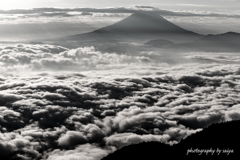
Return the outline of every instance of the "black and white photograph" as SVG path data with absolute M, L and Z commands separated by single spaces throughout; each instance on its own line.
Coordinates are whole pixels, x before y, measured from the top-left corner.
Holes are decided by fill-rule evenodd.
M 143 0 L 17 0 L 0 0 L 0 160 L 154 160 L 177 159 L 219 159 L 238 160 L 240 155 L 240 0 Z

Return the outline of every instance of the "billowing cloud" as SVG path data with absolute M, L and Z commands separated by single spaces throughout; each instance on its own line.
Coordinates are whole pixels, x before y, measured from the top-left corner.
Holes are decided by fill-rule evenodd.
M 122 54 L 103 52 L 96 50 L 95 47 L 86 47 L 69 50 L 66 48 L 58 46 L 46 45 L 41 45 L 39 44 L 33 45 L 17 44 L 19 45 L 2 47 L 2 49 L 0 52 L 0 65 L 10 68 L 18 67 L 21 66 L 27 69 L 42 70 L 50 69 L 51 70 L 82 70 L 107 68 L 111 68 L 115 65 L 123 65 L 121 64 L 127 65 L 137 63 L 147 63 L 156 62 L 156 60 L 160 59 L 161 54 L 155 54 L 155 55 L 147 53 L 141 53 L 141 55 L 129 54 Z
M 131 133 L 121 133 L 123 134 L 119 134 L 113 135 L 111 136 L 106 138 L 106 142 L 108 145 L 112 145 L 118 147 L 116 148 L 120 148 L 124 146 L 138 143 L 143 142 L 152 141 L 156 141 L 163 142 L 163 143 L 169 140 L 170 138 L 170 136 L 166 134 L 167 135 L 139 135 Z
M 72 131 L 68 131 L 65 135 L 61 136 L 58 140 L 58 144 L 62 147 L 71 147 L 78 144 L 83 144 L 87 142 L 85 137 L 81 134 L 81 132 Z
M 98 160 L 106 156 L 110 153 L 114 151 L 115 150 L 114 148 L 102 149 L 93 145 L 89 144 L 85 144 L 77 147 L 73 150 L 62 151 L 60 150 L 54 150 L 53 152 L 49 153 L 49 157 L 48 160 L 83 160 Z

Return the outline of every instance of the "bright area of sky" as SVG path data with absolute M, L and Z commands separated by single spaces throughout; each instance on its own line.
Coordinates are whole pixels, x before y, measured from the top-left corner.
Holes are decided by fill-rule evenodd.
M 0 8 L 3 9 L 29 8 L 50 7 L 105 7 L 118 6 L 129 7 L 135 5 L 146 5 L 156 7 L 163 9 L 170 9 L 168 8 L 174 9 L 178 8 L 179 9 L 188 9 L 192 7 L 201 7 L 201 9 L 210 9 L 208 8 L 215 9 L 238 9 L 240 6 L 240 1 L 238 0 L 200 0 L 202 1 L 196 0 L 147 0 L 149 1 L 143 0 L 130 0 L 132 1 L 126 0 L 73 0 L 3 0 L 1 1 L 0 2 Z
M 166 19 L 186 29 L 203 34 L 216 34 L 231 31 L 240 32 L 239 10 L 240 4 L 240 0 L 176 0 L 130 0 L 86 0 L 0 0 L 0 41 L 28 40 L 38 38 L 51 38 L 89 32 L 105 26 L 110 25 L 123 19 L 130 14 L 106 13 L 98 13 L 94 12 L 81 15 L 81 13 L 72 13 L 77 15 L 72 16 L 70 12 L 60 12 L 56 11 L 48 12 L 36 12 L 26 13 L 22 12 L 18 13 L 15 12 L 9 13 L 2 10 L 24 9 L 31 10 L 31 8 L 78 8 L 107 8 L 124 7 L 131 8 L 135 6 L 148 6 L 155 7 L 162 10 L 166 10 L 174 12 L 205 14 L 211 15 L 210 17 L 194 16 L 189 17 L 181 16 L 165 16 Z M 214 15 L 220 13 L 226 15 L 233 15 L 233 17 L 223 16 L 224 17 Z

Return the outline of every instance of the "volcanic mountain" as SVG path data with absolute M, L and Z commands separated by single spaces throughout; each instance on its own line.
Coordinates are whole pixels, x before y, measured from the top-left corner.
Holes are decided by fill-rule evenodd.
M 137 11 L 125 19 L 124 19 L 112 25 L 105 27 L 99 29 L 89 33 L 74 35 L 59 38 L 58 41 L 68 41 L 86 43 L 97 43 L 102 42 L 100 43 L 109 42 L 145 42 L 149 40 L 156 39 L 162 39 L 169 40 L 175 42 L 190 42 L 202 37 L 202 35 L 186 30 L 168 21 L 162 17 L 158 14 L 153 12 L 141 11 Z

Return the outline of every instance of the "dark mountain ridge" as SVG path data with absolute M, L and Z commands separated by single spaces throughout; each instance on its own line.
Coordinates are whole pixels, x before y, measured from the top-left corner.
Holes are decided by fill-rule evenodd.
M 240 35 L 239 33 L 231 32 L 226 32 L 228 33 L 224 33 L 215 35 L 210 34 L 203 37 L 199 39 L 192 42 L 176 44 L 174 47 L 183 48 L 191 50 L 196 50 L 214 52 L 239 52 L 240 50 Z M 173 47 L 172 45 L 171 47 Z
M 124 147 L 105 157 L 101 160 L 133 160 L 131 159 L 145 160 L 149 159 L 154 160 L 159 160 L 168 158 L 169 159 L 176 159 L 174 158 L 183 159 L 217 159 L 215 158 L 222 159 L 227 159 L 234 160 L 240 158 L 240 149 L 239 145 L 240 139 L 240 132 L 239 128 L 240 124 L 240 120 L 235 121 L 213 124 L 199 132 L 196 133 L 184 139 L 179 143 L 172 146 L 168 145 L 158 142 L 145 142 Z M 203 150 L 214 151 L 216 152 L 210 152 L 208 154 Z M 220 151 L 222 152 L 217 152 L 217 150 Z

